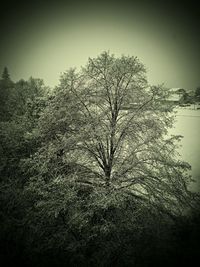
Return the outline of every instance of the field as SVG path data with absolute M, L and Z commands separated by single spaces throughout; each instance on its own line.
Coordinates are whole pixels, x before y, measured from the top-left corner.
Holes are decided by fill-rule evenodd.
M 188 162 L 192 167 L 192 176 L 196 181 L 193 185 L 192 183 L 191 189 L 195 191 L 200 191 L 200 110 L 194 110 L 187 108 L 177 108 L 176 121 L 174 125 L 173 129 L 170 130 L 170 134 L 175 134 L 182 135 L 183 137 L 179 151 L 183 160 Z

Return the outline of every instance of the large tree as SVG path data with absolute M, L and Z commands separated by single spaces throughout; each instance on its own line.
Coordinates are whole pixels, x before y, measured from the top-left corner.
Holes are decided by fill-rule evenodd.
M 144 204 L 173 216 L 182 213 L 186 206 L 191 206 L 191 194 L 188 188 L 190 177 L 187 172 L 190 167 L 187 163 L 181 161 L 176 152 L 176 143 L 180 138 L 180 136 L 167 137 L 168 129 L 173 123 L 173 118 L 170 107 L 163 106 L 164 98 L 168 96 L 168 91 L 161 86 L 149 86 L 146 77 L 146 71 L 144 65 L 135 57 L 124 56 L 117 58 L 105 52 L 95 59 L 90 58 L 88 64 L 78 73 L 74 70 L 70 70 L 62 75 L 60 83 L 42 116 L 39 125 L 40 137 L 43 144 L 39 150 L 28 162 L 32 167 L 28 169 L 33 171 L 33 177 L 39 175 L 49 180 L 63 181 L 67 176 L 67 181 L 85 188 L 91 192 L 109 192 L 110 196 L 119 194 L 128 195 Z
M 35 138 L 38 149 L 21 163 L 24 174 L 28 178 L 23 191 L 23 196 L 27 205 L 25 220 L 28 229 L 27 233 L 28 241 L 25 247 L 32 253 L 48 255 L 54 253 L 56 258 L 61 254 L 70 266 L 85 264 L 89 266 L 125 266 L 131 260 L 132 265 L 144 258 L 148 261 L 148 253 L 153 253 L 156 246 L 169 249 L 171 244 L 166 236 L 173 220 L 183 215 L 193 203 L 193 194 L 187 189 L 191 179 L 187 172 L 190 167 L 187 163 L 181 161 L 176 152 L 176 142 L 182 137 L 178 136 L 169 136 L 168 130 L 173 124 L 172 107 L 167 106 L 165 99 L 168 95 L 168 91 L 161 86 L 151 86 L 147 83 L 145 66 L 136 58 L 124 56 L 117 58 L 104 51 L 99 57 L 89 60 L 86 66 L 77 73 L 73 68 L 64 73 L 61 77 L 59 86 L 49 95 L 47 107 L 41 112 L 35 130 L 29 134 Z M 121 265 L 115 262 L 121 258 Z M 169 243 L 165 248 L 165 241 Z

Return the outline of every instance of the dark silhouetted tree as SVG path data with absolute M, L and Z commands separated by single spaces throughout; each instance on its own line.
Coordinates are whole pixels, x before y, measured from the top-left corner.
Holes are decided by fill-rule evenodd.
M 11 81 L 9 73 L 7 68 L 5 67 L 3 71 L 1 80 L 0 81 L 0 121 L 4 121 L 9 120 L 12 115 L 12 107 L 10 104 L 10 99 L 12 98 L 13 90 L 14 83 Z
M 4 67 L 4 69 L 2 75 L 2 80 L 6 81 L 4 80 L 10 80 L 10 77 L 7 67 Z
M 195 91 L 195 99 L 196 101 L 200 101 L 200 87 L 197 87 Z

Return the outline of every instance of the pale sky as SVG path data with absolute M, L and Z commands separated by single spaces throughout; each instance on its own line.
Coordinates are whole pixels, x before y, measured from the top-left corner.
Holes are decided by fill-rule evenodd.
M 24 4 L 12 7 L 8 5 L 4 9 L 5 13 L 1 23 L 0 66 L 0 71 L 7 65 L 14 82 L 22 78 L 27 79 L 31 76 L 44 79 L 46 85 L 53 86 L 58 85 L 60 74 L 71 67 L 79 67 L 85 65 L 89 57 L 95 57 L 105 50 L 118 56 L 122 54 L 133 56 L 137 56 L 146 67 L 148 80 L 152 84 L 164 83 L 168 87 L 181 87 L 187 89 L 194 89 L 200 85 L 200 73 L 199 69 L 200 57 L 199 45 L 200 37 L 200 31 L 197 23 L 199 12 L 195 7 L 191 8 L 177 2 L 163 1 L 162 5 L 155 1 L 120 1 L 101 1 L 57 1 L 53 4 Z

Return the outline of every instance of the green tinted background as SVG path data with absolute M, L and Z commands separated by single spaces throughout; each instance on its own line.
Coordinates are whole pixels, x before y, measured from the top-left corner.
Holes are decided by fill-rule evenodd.
M 163 1 L 105 1 L 61 1 L 36 3 L 38 1 L 10 3 L 1 7 L 1 33 L 0 56 L 0 69 L 7 65 L 14 80 L 31 76 L 43 78 L 46 84 L 52 86 L 58 84 L 60 73 L 71 67 L 79 67 L 85 64 L 89 56 L 93 58 L 104 50 L 109 50 L 117 56 L 122 54 L 138 56 L 147 68 L 149 83 L 163 83 L 169 87 L 181 87 L 192 90 L 200 84 L 199 71 L 200 54 L 199 49 L 200 40 L 199 33 L 199 9 L 191 2 L 186 5 L 183 1 L 177 2 Z

